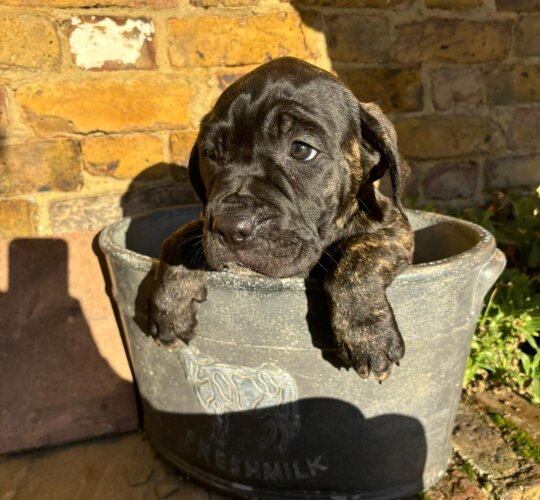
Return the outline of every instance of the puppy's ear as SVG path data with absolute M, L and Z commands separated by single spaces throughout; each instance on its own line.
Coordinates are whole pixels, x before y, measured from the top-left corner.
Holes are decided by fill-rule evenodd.
M 392 188 L 392 198 L 395 205 L 403 215 L 404 213 L 400 197 L 402 189 L 407 179 L 409 171 L 408 167 L 399 154 L 397 146 L 397 137 L 395 129 L 378 105 L 371 103 L 359 103 L 361 127 L 361 160 L 363 165 L 365 181 L 371 183 L 382 177 L 388 169 Z
M 199 197 L 203 204 L 207 204 L 207 196 L 205 187 L 201 176 L 199 162 L 199 154 L 197 142 L 196 141 L 191 151 L 189 160 L 188 169 L 190 181 L 198 197 Z

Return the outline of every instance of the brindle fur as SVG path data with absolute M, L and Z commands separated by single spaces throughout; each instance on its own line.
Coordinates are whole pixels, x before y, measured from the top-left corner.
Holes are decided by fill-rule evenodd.
M 150 333 L 167 345 L 178 339 L 188 342 L 193 336 L 197 303 L 206 298 L 204 269 L 220 270 L 234 262 L 268 276 L 280 277 L 309 274 L 314 268 L 324 269 L 323 281 L 329 304 L 337 353 L 364 378 L 371 373 L 382 382 L 404 354 L 404 344 L 384 291 L 396 276 L 411 262 L 413 243 L 412 232 L 400 202 L 400 191 L 409 171 L 397 151 L 397 140 L 394 128 L 377 105 L 358 103 L 350 91 L 331 74 L 294 58 L 282 58 L 263 65 L 231 85 L 218 100 L 213 110 L 203 118 L 199 135 L 189 162 L 190 179 L 204 206 L 202 218 L 179 229 L 164 242 L 157 277 L 149 303 Z M 254 234 L 237 246 L 225 245 L 216 234 L 214 220 L 223 214 L 251 220 L 255 226 Z M 320 151 L 314 161 L 299 163 L 288 156 L 292 140 L 303 140 Z M 389 173 L 393 190 L 392 199 L 385 198 L 373 185 L 385 172 Z

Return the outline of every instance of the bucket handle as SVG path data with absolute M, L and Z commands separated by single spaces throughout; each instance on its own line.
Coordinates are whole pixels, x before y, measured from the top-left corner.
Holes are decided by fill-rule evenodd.
M 505 267 L 506 263 L 506 258 L 504 254 L 500 249 L 496 248 L 486 263 L 481 267 L 474 292 L 472 314 L 478 314 L 482 308 L 483 302 L 485 296 L 501 274 Z

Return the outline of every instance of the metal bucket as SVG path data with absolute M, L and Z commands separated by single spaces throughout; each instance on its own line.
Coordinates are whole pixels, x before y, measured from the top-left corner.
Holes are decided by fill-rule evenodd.
M 416 238 L 415 263 L 397 278 L 387 292 L 406 345 L 406 356 L 385 383 L 362 379 L 339 362 L 333 350 L 325 299 L 318 285 L 299 278 L 275 279 L 224 272 L 208 273 L 208 299 L 198 309 L 198 335 L 188 346 L 172 350 L 159 346 L 144 333 L 146 299 L 161 241 L 180 225 L 198 216 L 199 208 L 189 207 L 162 211 L 131 219 L 125 219 L 102 230 L 99 243 L 106 255 L 113 282 L 114 298 L 119 308 L 132 366 L 143 405 L 146 432 L 157 451 L 193 478 L 225 492 L 247 498 L 283 499 L 290 498 L 396 498 L 415 494 L 436 482 L 445 472 L 451 452 L 451 436 L 471 339 L 484 297 L 506 263 L 491 234 L 476 225 L 445 216 L 417 211 L 408 212 Z

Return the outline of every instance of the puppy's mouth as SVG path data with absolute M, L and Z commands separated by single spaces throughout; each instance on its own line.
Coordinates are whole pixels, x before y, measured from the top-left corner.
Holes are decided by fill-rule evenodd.
M 219 238 L 211 234 L 206 234 L 204 240 L 205 252 L 210 269 L 219 271 L 227 269 L 233 271 L 237 269 L 248 270 L 273 278 L 282 278 L 305 274 L 317 263 L 322 252 L 316 244 L 296 239 L 290 240 L 285 243 L 283 240 L 275 241 L 264 238 L 260 235 L 242 244 L 232 245 L 224 244 Z

